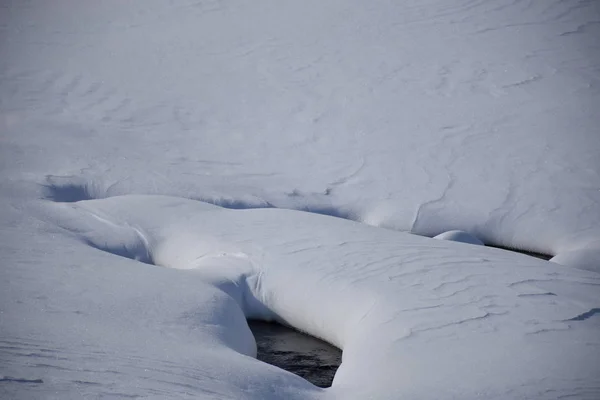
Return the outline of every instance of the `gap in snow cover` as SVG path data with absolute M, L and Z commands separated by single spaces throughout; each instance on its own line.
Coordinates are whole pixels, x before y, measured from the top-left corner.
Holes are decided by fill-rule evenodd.
M 501 246 L 491 245 L 489 245 L 489 244 L 485 246 L 496 248 L 503 250 L 520 253 L 526 255 L 536 258 L 548 261 L 549 260 L 554 256 L 551 255 L 534 252 L 509 248 Z
M 84 185 L 70 183 L 62 185 L 54 184 L 49 184 L 45 185 L 46 199 L 56 202 L 65 203 L 69 203 L 95 199 L 89 192 L 88 188 Z
M 254 320 L 249 320 L 248 324 L 255 338 L 257 345 L 257 359 L 298 375 L 318 387 L 326 388 L 331 386 L 334 376 L 341 362 L 341 350 L 321 340 L 277 323 Z

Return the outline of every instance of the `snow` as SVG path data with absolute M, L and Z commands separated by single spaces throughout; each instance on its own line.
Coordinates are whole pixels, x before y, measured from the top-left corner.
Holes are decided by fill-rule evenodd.
M 453 231 L 448 231 L 435 236 L 435 239 L 455 241 L 456 242 L 466 243 L 476 245 L 484 245 L 484 243 L 476 237 L 466 232 L 458 230 L 451 230 Z
M 562 251 L 557 255 L 551 258 L 550 261 L 569 266 L 593 271 L 600 272 L 600 243 L 583 245 L 571 250 Z
M 504 398 L 515 390 L 522 397 L 552 398 L 559 394 L 582 393 L 597 396 L 595 382 L 599 346 L 597 318 L 582 318 L 598 305 L 599 275 L 492 248 L 430 239 L 312 213 L 276 209 L 228 210 L 197 201 L 163 196 L 130 195 L 72 203 L 37 203 L 34 211 L 46 229 L 63 231 L 37 245 L 39 262 L 53 273 L 19 286 L 7 296 L 15 311 L 28 306 L 29 323 L 10 321 L 3 323 L 10 362 L 4 376 L 42 378 L 46 390 L 68 398 L 67 388 L 75 384 L 92 393 L 168 396 L 190 395 L 209 398 L 363 398 L 375 394 L 386 397 L 423 396 L 476 398 L 484 392 L 488 398 Z M 299 378 L 247 357 L 255 355 L 255 343 L 244 321 L 247 317 L 278 320 L 333 343 L 345 352 L 332 389 L 318 390 Z M 8 270 L 11 280 L 40 270 L 29 264 Z M 164 268 L 131 260 L 137 254 Z M 43 332 L 44 341 L 28 339 L 37 330 Z M 27 363 L 23 359 L 39 358 L 45 362 Z M 61 337 L 48 339 L 48 332 L 55 332 Z
M 598 3 L 589 1 L 353 1 L 116 1 L 0 2 L 0 398 L 58 398 L 106 397 L 274 399 L 383 398 L 599 398 L 600 381 L 600 291 L 600 151 Z M 330 389 L 320 389 L 294 375 L 255 360 L 256 346 L 245 318 L 275 319 L 343 348 L 343 362 Z M 551 262 L 467 242 L 512 248 L 551 255 Z

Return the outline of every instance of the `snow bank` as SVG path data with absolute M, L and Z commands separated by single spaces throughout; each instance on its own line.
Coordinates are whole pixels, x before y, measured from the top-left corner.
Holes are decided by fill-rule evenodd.
M 448 231 L 435 236 L 435 239 L 455 241 L 456 242 L 466 243 L 476 245 L 484 245 L 484 243 L 476 237 L 466 232 L 457 230 Z
M 556 256 L 550 259 L 550 261 L 567 266 L 598 272 L 600 272 L 600 244 L 594 245 L 587 245 L 567 251 L 561 252 Z
M 252 355 L 242 316 L 277 320 L 324 339 L 344 350 L 343 361 L 331 389 L 315 392 L 314 388 L 295 386 L 301 396 L 360 398 L 375 394 L 380 398 L 416 397 L 441 398 L 479 398 L 485 392 L 486 398 L 525 397 L 547 398 L 582 391 L 595 395 L 596 361 L 600 353 L 596 318 L 581 318 L 600 304 L 597 288 L 600 278 L 594 273 L 569 269 L 519 254 L 480 246 L 474 247 L 376 228 L 345 220 L 296 211 L 271 209 L 249 210 L 226 210 L 195 201 L 159 196 L 125 196 L 50 207 L 50 216 L 83 242 L 98 243 L 106 238 L 130 240 L 123 230 L 134 227 L 142 235 L 154 262 L 182 273 L 196 282 L 195 327 L 185 335 L 198 335 L 193 342 L 201 344 L 196 351 L 205 351 L 207 344 Z M 228 374 L 214 379 L 235 382 L 248 372 L 245 357 L 227 352 Z M 168 291 L 177 304 L 187 297 L 185 284 Z M 270 398 L 264 392 L 256 391 L 255 398 Z M 181 310 L 168 309 L 174 315 L 181 315 Z M 223 291 L 214 295 L 214 286 Z M 280 384 L 285 387 L 290 384 L 287 379 Z

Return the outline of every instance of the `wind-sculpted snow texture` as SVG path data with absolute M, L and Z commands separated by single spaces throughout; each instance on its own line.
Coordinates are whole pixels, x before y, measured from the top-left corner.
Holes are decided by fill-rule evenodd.
M 317 209 L 372 224 L 432 236 L 449 230 L 462 229 L 489 243 L 554 255 L 582 249 L 600 250 L 599 102 L 600 10 L 596 1 L 359 1 L 179 1 L 172 6 L 163 1 L 43 1 L 3 3 L 1 75 L 4 162 L 13 173 L 35 173 L 28 179 L 42 184 L 45 173 L 58 176 L 50 182 L 84 182 L 96 196 L 156 193 L 198 198 L 223 204 Z M 24 166 L 18 164 L 20 152 L 39 154 Z
M 600 7 L 598 1 L 452 0 L 387 1 L 329 0 L 286 1 L 36 0 L 0 1 L 0 398 L 152 397 L 157 398 L 312 399 L 600 398 L 600 131 Z M 343 362 L 330 389 L 320 389 L 294 375 L 255 360 L 256 347 L 245 318 L 275 319 L 343 348 Z M 514 248 L 553 256 L 552 263 L 503 250 L 455 241 Z
M 11 285 L 1 304 L 11 304 L 3 321 L 2 351 L 4 376 L 43 381 L 37 384 L 12 382 L 3 386 L 10 397 L 56 394 L 57 399 L 84 395 L 225 398 L 483 398 L 555 398 L 572 395 L 583 398 L 598 397 L 597 364 L 600 354 L 599 324 L 593 313 L 600 303 L 598 273 L 569 268 L 498 249 L 430 239 L 325 216 L 289 210 L 228 210 L 196 201 L 162 196 L 123 196 L 108 199 L 34 206 L 35 213 L 43 221 L 33 254 L 12 248 L 6 251 L 11 267 L 4 270 Z M 343 348 L 343 362 L 330 389 L 322 390 L 289 373 L 252 359 L 257 349 L 244 318 L 276 319 Z M 161 268 L 129 259 L 146 257 Z M 3 243 L 20 241 L 29 228 Z

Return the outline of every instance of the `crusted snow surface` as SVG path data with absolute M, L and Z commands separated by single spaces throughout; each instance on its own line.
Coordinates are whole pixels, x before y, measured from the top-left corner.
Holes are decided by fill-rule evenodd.
M 0 3 L 0 398 L 48 398 L 115 397 L 273 399 L 314 398 L 599 398 L 600 165 L 600 94 L 599 3 L 595 1 L 453 0 L 386 1 L 330 0 L 285 1 L 35 0 Z M 344 349 L 343 362 L 330 389 L 320 390 L 294 375 L 254 360 L 255 343 L 245 321 L 249 317 L 275 319 L 322 338 Z M 461 230 L 488 244 L 551 255 L 553 263 L 488 247 L 425 238 Z

